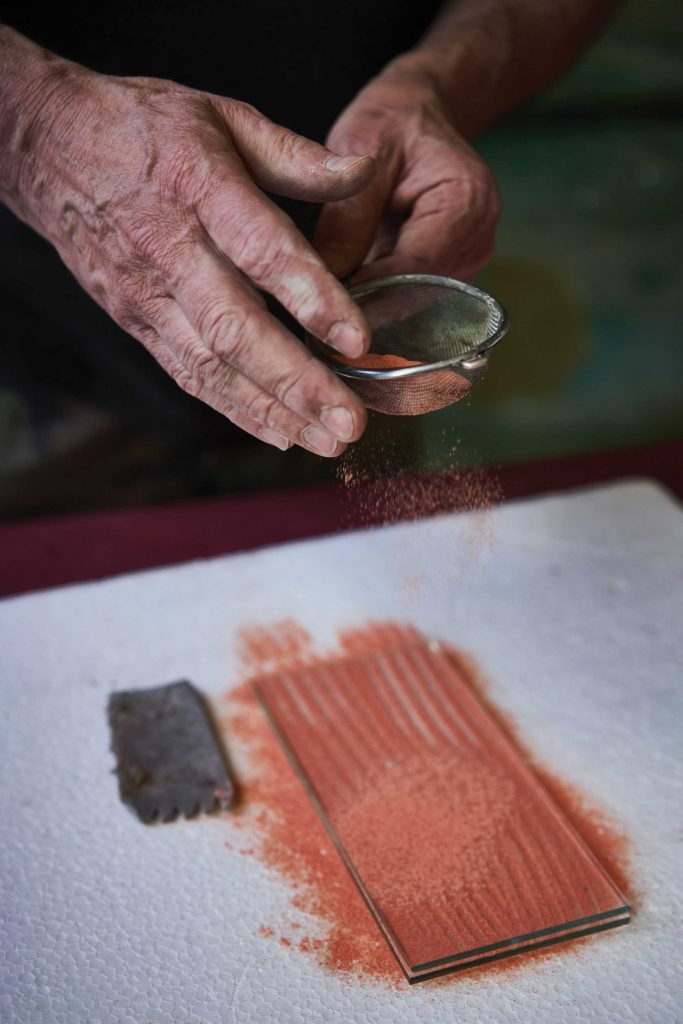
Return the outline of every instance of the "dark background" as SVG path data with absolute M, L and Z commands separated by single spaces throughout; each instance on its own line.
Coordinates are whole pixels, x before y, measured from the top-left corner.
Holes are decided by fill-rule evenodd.
M 577 67 L 553 88 L 500 123 L 475 143 L 498 178 L 503 204 L 497 255 L 478 280 L 508 306 L 514 327 L 493 358 L 488 377 L 467 402 L 417 420 L 372 417 L 360 454 L 371 464 L 383 451 L 403 466 L 427 468 L 516 461 L 669 440 L 683 437 L 682 250 L 681 168 L 682 164 L 683 18 L 675 0 L 631 0 Z M 124 336 L 70 278 L 51 249 L 0 207 L 0 516 L 17 517 L 283 487 L 329 479 L 335 464 L 296 449 L 283 454 L 254 441 L 178 390 L 136 341 Z M 423 4 L 403 10 L 391 4 L 226 4 L 115 4 L 100 12 L 91 4 L 72 4 L 51 13 L 36 6 L 3 14 L 3 19 L 54 49 L 103 71 L 164 76 L 248 100 L 276 120 L 320 140 L 337 113 L 374 71 L 418 36 L 431 13 Z M 315 209 L 291 208 L 304 229 L 310 230 Z

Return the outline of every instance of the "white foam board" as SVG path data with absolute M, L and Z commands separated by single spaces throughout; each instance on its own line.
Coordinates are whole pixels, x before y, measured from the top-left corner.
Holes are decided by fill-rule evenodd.
M 683 935 L 683 742 L 683 514 L 670 497 L 650 483 L 630 483 L 510 504 L 481 521 L 471 516 L 449 516 L 414 524 L 336 536 L 18 597 L 0 603 L 0 775 L 0 1020 L 9 1024 L 226 1024 L 230 1022 L 420 1022 L 629 1022 L 666 1024 L 681 1020 Z M 631 837 L 634 875 L 642 894 L 633 924 L 580 945 L 572 956 L 529 963 L 523 971 L 458 976 L 457 984 L 395 987 L 326 972 L 315 960 L 258 934 L 258 924 L 285 912 L 291 894 L 286 883 L 254 859 L 224 847 L 226 836 L 214 818 L 145 828 L 118 802 L 105 710 L 108 692 L 189 677 L 210 698 L 223 694 L 237 678 L 236 629 L 296 617 L 323 649 L 333 643 L 337 630 L 373 619 L 399 619 L 471 652 L 491 681 L 490 697 L 513 715 L 539 759 L 615 811 Z

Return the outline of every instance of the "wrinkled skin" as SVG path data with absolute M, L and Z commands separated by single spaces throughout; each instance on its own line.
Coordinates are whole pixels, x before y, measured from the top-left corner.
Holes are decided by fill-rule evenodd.
M 24 153 L 9 205 L 52 242 L 82 285 L 124 329 L 141 341 L 180 385 L 253 435 L 284 450 L 295 443 L 318 454 L 335 457 L 362 434 L 367 416 L 360 400 L 267 311 L 261 291 L 272 293 L 306 330 L 351 357 L 363 354 L 369 343 L 369 326 L 338 280 L 358 271 L 357 278 L 410 271 L 470 276 L 489 256 L 498 209 L 495 186 L 484 164 L 450 125 L 426 76 L 389 73 L 374 80 L 345 111 L 331 131 L 327 149 L 275 125 L 250 106 L 159 80 L 109 78 L 53 57 L 38 98 L 17 131 L 17 152 Z M 314 249 L 264 191 L 324 204 Z
M 354 281 L 397 273 L 430 273 L 468 279 L 491 257 L 500 204 L 493 176 L 481 159 L 450 124 L 436 90 L 429 83 L 429 78 L 398 71 L 398 64 L 370 83 L 345 110 L 329 133 L 327 144 L 338 153 L 364 152 L 376 158 L 377 172 L 367 188 L 350 198 L 324 207 L 316 230 L 316 248 L 341 278 L 355 272 Z
M 266 310 L 260 288 L 276 296 L 305 329 L 348 354 L 357 356 L 368 346 L 369 330 L 360 311 L 291 221 L 261 190 L 317 201 L 348 195 L 371 179 L 375 168 L 370 158 L 351 158 L 338 170 L 330 152 L 269 122 L 250 106 L 154 80 L 118 79 L 69 70 L 49 93 L 49 126 L 44 113 L 39 114 L 40 140 L 24 173 L 22 212 L 53 244 L 82 285 L 124 329 L 139 339 L 182 387 L 218 410 L 239 426 L 284 450 L 294 442 L 325 456 L 339 455 L 345 443 L 360 436 L 366 422 L 363 404 Z

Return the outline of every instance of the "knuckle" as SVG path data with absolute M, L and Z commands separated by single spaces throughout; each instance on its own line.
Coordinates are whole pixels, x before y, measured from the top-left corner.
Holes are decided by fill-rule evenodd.
M 182 389 L 194 397 L 201 397 L 205 392 L 215 374 L 216 368 L 216 361 L 213 354 L 203 349 L 198 349 L 187 356 L 181 368 L 179 368 L 175 379 Z
M 279 404 L 277 399 L 273 395 L 263 392 L 254 396 L 246 405 L 245 410 L 245 414 L 249 419 L 262 426 L 267 426 L 271 427 L 275 425 L 274 414 Z
M 209 162 L 208 155 L 201 146 L 195 145 L 187 139 L 181 144 L 173 146 L 167 154 L 160 171 L 160 184 L 163 193 L 171 198 L 184 198 L 194 196 L 198 188 L 207 178 L 209 169 Z
M 110 279 L 110 294 L 114 302 L 122 305 L 128 305 L 131 309 L 139 307 L 141 296 L 145 294 L 146 287 L 143 274 L 140 273 L 140 268 L 129 259 L 112 260 Z
M 115 308 L 111 311 L 113 317 L 122 329 L 128 333 L 135 334 L 137 330 L 142 324 L 142 320 L 137 314 L 130 310 L 123 308 Z
M 146 211 L 142 213 L 135 213 L 128 216 L 123 225 L 123 230 L 130 255 L 136 263 L 145 264 L 156 261 L 160 251 L 163 234 L 161 226 L 157 218 Z
M 194 230 L 188 226 L 179 229 L 174 236 L 170 231 L 166 231 L 156 251 L 155 269 L 162 275 L 163 279 L 173 286 L 185 270 L 191 258 L 192 245 L 195 239 Z
M 263 215 L 257 218 L 242 216 L 232 226 L 232 242 L 229 255 L 240 269 L 256 283 L 268 284 L 286 275 L 291 268 L 295 256 L 288 245 L 278 218 L 273 216 Z
M 157 336 L 153 343 L 147 347 L 155 359 L 159 364 L 174 381 L 177 381 L 182 371 L 182 367 L 180 361 L 172 348 L 165 344 L 161 337 Z
M 291 408 L 300 407 L 304 404 L 310 404 L 305 402 L 305 397 L 308 391 L 312 375 L 312 357 L 306 353 L 302 353 L 304 360 L 297 367 L 289 368 L 287 374 L 279 378 L 274 384 L 273 393 L 282 404 Z
M 150 323 L 158 326 L 164 324 L 168 317 L 168 305 L 171 297 L 168 293 L 155 290 L 150 290 L 140 299 L 140 308 Z
M 159 279 L 151 275 L 142 275 L 133 271 L 128 267 L 119 267 L 116 279 L 117 304 L 121 316 L 132 321 L 140 320 L 157 328 L 163 325 L 168 315 L 168 305 L 171 297 Z
M 311 155 L 312 144 L 308 139 L 293 132 L 285 131 L 280 138 L 278 147 L 279 155 L 285 157 L 287 160 L 296 161 L 302 156 L 306 157 Z
M 128 300 L 130 299 L 118 288 L 115 294 L 109 293 L 107 309 L 110 315 L 122 328 L 130 333 L 134 333 L 138 327 L 144 325 L 145 321 L 139 309 L 138 303 Z
M 243 132 L 252 130 L 256 124 L 263 121 L 264 117 L 255 106 L 245 101 L 232 98 L 220 98 L 220 108 L 222 117 L 229 122 L 232 129 Z
M 163 215 L 159 212 L 151 214 L 147 211 L 130 215 L 122 226 L 126 240 L 128 263 L 132 271 L 152 267 L 167 279 L 172 280 L 176 277 L 178 267 L 183 264 L 188 248 L 195 241 L 195 233 L 188 215 L 183 215 L 183 211 L 175 208 L 171 216 Z
M 135 311 L 125 309 L 114 315 L 114 319 L 125 332 L 136 338 L 143 343 L 146 347 L 150 348 L 157 342 L 159 337 L 158 332 L 153 326 L 138 313 Z
M 211 351 L 218 352 L 229 357 L 238 357 L 249 340 L 249 314 L 245 308 L 227 303 L 224 297 L 213 295 L 204 300 L 197 313 L 196 326 L 205 343 Z
M 244 221 L 237 225 L 233 237 L 234 241 L 230 254 L 236 264 L 248 277 L 257 282 L 265 280 L 271 277 L 278 263 L 279 255 L 277 247 L 274 243 L 272 230 L 263 223 L 263 222 Z
M 301 324 L 320 336 L 325 337 L 334 322 L 340 320 L 352 320 L 354 316 L 354 306 L 337 282 L 329 277 L 326 270 L 302 262 L 293 257 L 283 259 L 278 277 L 278 298 Z

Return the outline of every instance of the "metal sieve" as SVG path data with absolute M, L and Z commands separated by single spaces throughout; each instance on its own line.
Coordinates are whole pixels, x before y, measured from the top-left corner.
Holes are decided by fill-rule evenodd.
M 430 275 L 404 274 L 371 280 L 350 288 L 350 293 L 363 311 L 372 329 L 372 337 L 369 355 L 395 357 L 417 364 L 385 369 L 364 367 L 337 354 L 309 335 L 306 340 L 314 352 L 358 394 L 369 408 L 392 415 L 416 415 L 442 408 L 463 398 L 482 377 L 488 364 L 490 349 L 505 335 L 508 325 L 506 311 L 493 297 L 480 289 L 451 278 Z

